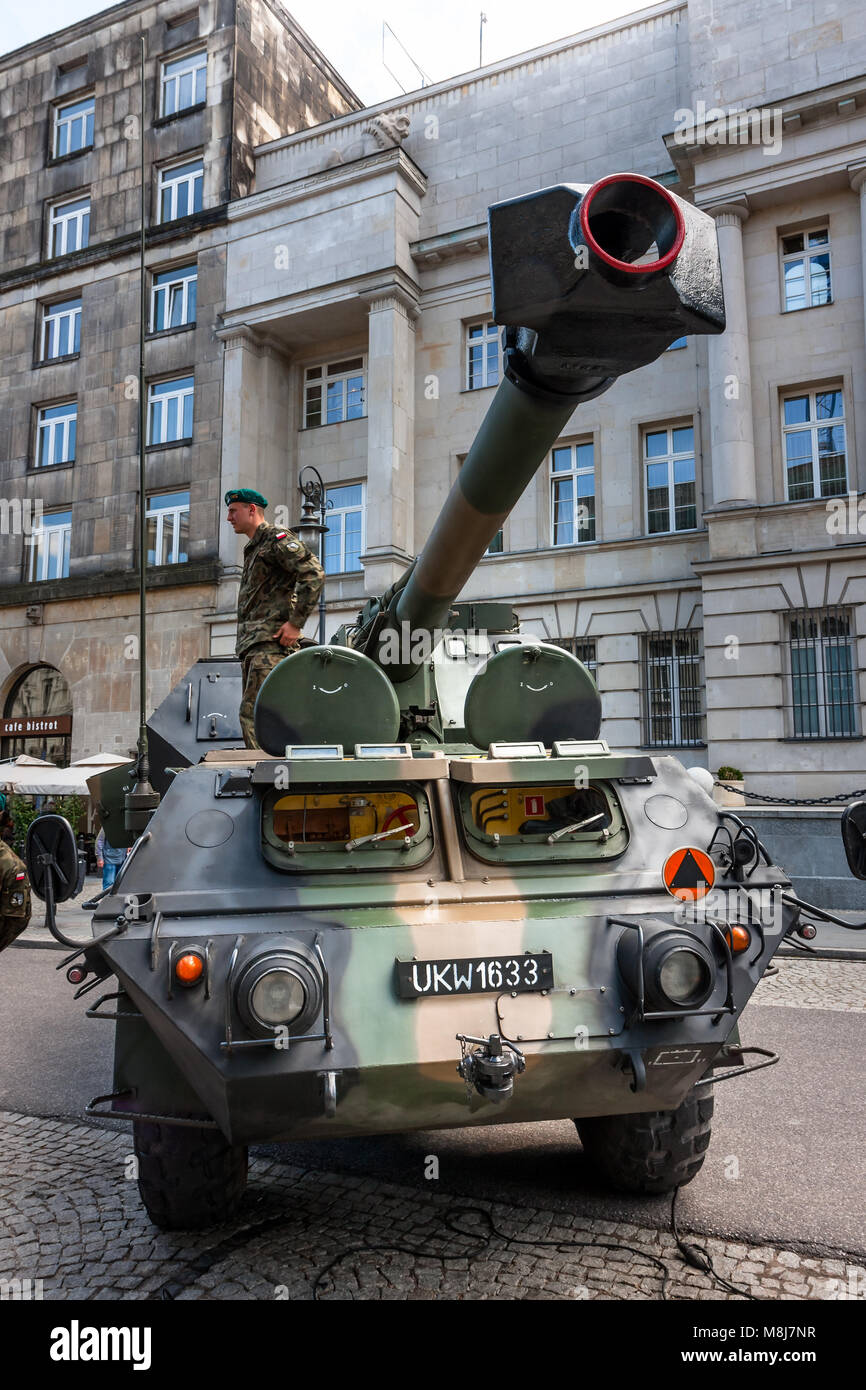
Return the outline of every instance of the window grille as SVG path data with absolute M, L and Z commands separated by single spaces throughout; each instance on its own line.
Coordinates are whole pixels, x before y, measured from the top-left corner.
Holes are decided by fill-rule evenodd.
M 690 629 L 666 632 L 659 631 L 646 634 L 643 639 L 642 668 L 643 744 L 653 747 L 701 746 L 705 741 L 700 639 L 699 629 Z
M 789 736 L 798 739 L 851 738 L 859 733 L 858 663 L 853 614 L 850 609 L 832 607 L 817 611 L 800 610 L 786 616 L 787 679 L 786 708 Z
M 596 641 L 592 639 L 583 639 L 575 637 L 561 637 L 557 638 L 544 638 L 546 643 L 560 648 L 567 651 L 581 661 L 596 681 L 598 666 Z

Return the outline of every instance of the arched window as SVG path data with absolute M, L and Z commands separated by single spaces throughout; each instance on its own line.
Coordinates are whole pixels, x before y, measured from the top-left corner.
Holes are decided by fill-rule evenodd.
M 15 684 L 7 697 L 4 712 L 4 719 L 37 720 L 72 715 L 72 700 L 67 682 L 59 671 L 49 665 L 39 665 L 28 670 Z M 2 757 L 8 758 L 26 754 L 52 762 L 59 766 L 69 766 L 71 747 L 71 734 L 47 731 L 21 735 L 10 735 L 2 737 Z

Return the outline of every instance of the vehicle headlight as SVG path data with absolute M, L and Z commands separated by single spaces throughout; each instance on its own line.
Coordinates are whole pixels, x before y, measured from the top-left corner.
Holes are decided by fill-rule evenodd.
M 624 932 L 617 944 L 617 961 L 624 982 L 635 999 L 643 998 L 645 1012 L 653 1013 L 700 1008 L 711 996 L 716 986 L 718 971 L 714 957 L 708 946 L 694 934 L 644 919 L 643 953 L 640 952 L 638 932 L 631 930 Z
M 297 975 L 285 968 L 269 970 L 260 977 L 250 992 L 250 1008 L 255 1017 L 267 1025 L 287 1024 L 294 1021 L 302 1011 L 307 997 L 304 985 Z
M 239 1013 L 250 1032 L 261 1037 L 267 1037 L 279 1028 L 288 1028 L 292 1034 L 302 1034 L 308 1031 L 318 1015 L 323 998 L 323 981 L 320 963 L 315 953 L 303 942 L 291 937 L 271 937 L 259 944 L 239 973 L 236 991 L 236 1000 Z
M 657 968 L 658 985 L 662 993 L 674 1004 L 687 1006 L 704 1001 L 710 993 L 711 973 L 705 960 L 693 950 L 678 946 L 668 952 L 662 959 Z

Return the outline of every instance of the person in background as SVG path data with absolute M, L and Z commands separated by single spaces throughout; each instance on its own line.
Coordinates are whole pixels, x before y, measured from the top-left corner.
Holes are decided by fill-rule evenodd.
M 95 848 L 98 868 L 102 870 L 102 883 L 103 891 L 107 890 L 114 884 L 119 867 L 123 864 L 128 852 L 125 848 L 116 848 L 107 840 L 104 828 L 101 827 L 96 839 Z
M 25 866 L 12 849 L 5 833 L 5 821 L 13 826 L 12 819 L 6 808 L 6 797 L 0 794 L 1 809 L 0 814 L 0 952 L 12 943 L 27 927 L 31 914 L 30 888 Z
M 13 819 L 7 807 L 7 800 L 5 795 L 0 794 L 0 840 L 8 845 L 12 845 L 14 841 L 15 829 Z

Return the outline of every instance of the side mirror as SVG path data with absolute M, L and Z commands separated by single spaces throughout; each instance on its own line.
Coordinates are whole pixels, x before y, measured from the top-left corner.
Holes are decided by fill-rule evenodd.
M 59 814 L 45 814 L 35 819 L 28 829 L 25 846 L 25 861 L 32 891 L 43 901 L 63 902 L 76 894 L 80 871 L 76 840 L 69 822 Z
M 841 829 L 843 844 L 851 874 L 862 880 L 866 880 L 866 800 L 859 800 L 847 807 L 842 816 Z

